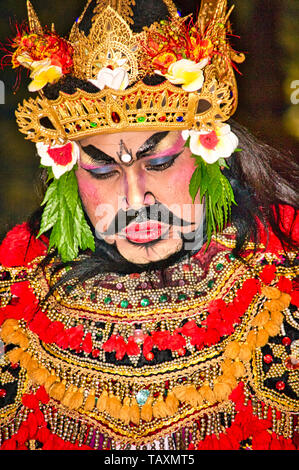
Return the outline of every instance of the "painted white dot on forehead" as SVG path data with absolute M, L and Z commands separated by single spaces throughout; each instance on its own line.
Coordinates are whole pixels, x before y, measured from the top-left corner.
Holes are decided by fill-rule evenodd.
M 124 153 L 126 154 L 122 154 L 120 158 L 122 162 L 127 164 L 131 162 L 133 158 L 132 155 L 128 154 L 130 153 Z

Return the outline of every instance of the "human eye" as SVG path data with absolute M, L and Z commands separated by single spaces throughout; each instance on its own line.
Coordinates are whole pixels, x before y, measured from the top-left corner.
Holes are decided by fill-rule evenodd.
M 169 168 L 173 165 L 175 161 L 181 153 L 181 151 L 179 154 L 162 157 L 160 157 L 149 160 L 149 164 L 146 167 L 147 170 L 152 171 L 161 171 L 165 170 Z
M 83 166 L 82 167 L 91 174 L 93 178 L 104 180 L 102 179 L 107 179 L 113 176 L 118 173 L 116 169 L 116 165 L 114 164 L 104 164 L 100 166 L 92 168 L 87 168 Z

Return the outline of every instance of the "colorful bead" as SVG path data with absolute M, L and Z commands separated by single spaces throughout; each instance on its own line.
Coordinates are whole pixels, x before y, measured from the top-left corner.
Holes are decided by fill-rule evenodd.
M 129 301 L 127 300 L 122 300 L 120 304 L 122 308 L 127 308 L 129 305 Z
M 141 406 L 143 406 L 146 402 L 150 394 L 149 390 L 144 389 L 142 390 L 141 390 L 137 393 L 136 398 L 137 403 Z
M 97 127 L 99 125 L 95 122 L 90 122 L 90 126 L 93 128 Z
M 141 123 L 146 121 L 146 117 L 142 116 L 140 117 L 139 118 L 138 116 L 137 121 Z
M 150 352 L 145 355 L 145 359 L 148 361 L 152 361 L 154 357 L 154 354 L 151 352 Z
M 167 295 L 164 294 L 160 296 L 159 300 L 162 304 L 163 303 L 167 302 L 168 298 Z
M 289 346 L 291 343 L 291 339 L 288 337 L 284 337 L 282 340 L 282 344 L 285 346 Z
M 276 389 L 280 391 L 283 391 L 285 388 L 285 383 L 282 381 L 278 381 L 275 386 L 276 386 Z
M 104 299 L 104 303 L 106 304 L 110 304 L 112 301 L 111 297 L 109 296 L 108 296 Z
M 159 121 L 160 122 L 165 122 L 166 120 L 166 116 L 162 116 L 158 119 Z
M 0 398 L 4 398 L 5 397 L 7 393 L 5 389 L 0 389 Z
M 184 121 L 184 117 L 182 116 L 180 116 L 176 118 L 176 121 L 179 122 L 183 122 Z
M 183 301 L 187 299 L 187 295 L 185 294 L 181 294 L 178 296 L 178 300 Z
M 266 354 L 268 355 L 265 355 L 263 359 L 266 364 L 271 364 L 273 362 L 273 358 L 270 354 Z
M 216 270 L 219 271 L 221 271 L 224 267 L 225 266 L 221 263 L 218 263 L 216 266 Z
M 141 305 L 142 307 L 146 307 L 150 304 L 150 300 L 148 298 L 145 298 L 141 299 Z

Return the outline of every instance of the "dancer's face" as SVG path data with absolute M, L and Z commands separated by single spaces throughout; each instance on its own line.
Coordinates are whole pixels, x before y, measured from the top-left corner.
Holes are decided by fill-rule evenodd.
M 162 260 L 181 250 L 185 239 L 200 226 L 202 215 L 202 207 L 199 203 L 199 193 L 193 205 L 189 191 L 189 182 L 195 169 L 194 160 L 182 137 L 180 132 L 127 132 L 123 133 L 99 135 L 80 140 L 81 154 L 77 172 L 76 172 L 81 200 L 98 236 L 110 244 L 115 244 L 120 254 L 130 262 L 141 264 Z

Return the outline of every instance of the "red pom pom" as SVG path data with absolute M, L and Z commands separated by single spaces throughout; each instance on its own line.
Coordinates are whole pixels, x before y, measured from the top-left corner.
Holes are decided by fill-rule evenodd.
M 46 341 L 44 342 L 50 343 L 54 343 L 56 340 L 57 336 L 64 332 L 64 326 L 62 322 L 58 321 L 55 321 L 50 323 L 45 333 Z
M 1 450 L 16 450 L 17 446 L 17 443 L 15 438 L 11 438 L 3 443 L 1 447 Z
M 49 430 L 45 425 L 38 430 L 36 437 L 36 439 L 42 443 L 46 442 L 49 438 L 50 436 L 50 432 Z
M 161 351 L 169 349 L 169 347 L 171 339 L 171 335 L 169 331 L 157 331 L 152 334 L 152 338 L 154 343 L 158 348 Z
M 199 328 L 194 320 L 192 320 L 185 323 L 183 327 L 176 330 L 178 332 L 184 335 L 185 336 L 192 336 L 198 332 Z
M 44 387 L 45 386 L 40 386 L 35 395 L 36 397 L 41 403 L 46 404 L 49 402 L 49 396 L 46 391 Z
M 289 279 L 283 276 L 279 279 L 278 285 L 277 286 L 280 291 L 290 294 L 292 290 L 292 281 Z
M 176 351 L 181 349 L 185 347 L 186 345 L 186 340 L 180 334 L 176 333 L 175 333 L 171 336 L 170 340 L 169 347 L 172 351 Z
M 260 275 L 261 280 L 266 284 L 268 284 L 275 279 L 276 267 L 273 263 L 272 265 L 266 265 L 263 269 Z
M 19 444 L 22 444 L 26 442 L 29 438 L 29 428 L 27 424 L 24 423 L 23 422 L 15 436 L 15 437 Z
M 115 351 L 116 347 L 116 345 L 117 335 L 111 335 L 111 336 L 103 345 L 103 350 L 107 352 L 111 352 Z
M 292 304 L 298 307 L 299 309 L 299 291 L 293 291 L 291 294 L 291 304 Z
M 146 358 L 148 354 L 151 353 L 152 349 L 154 345 L 153 340 L 151 336 L 146 336 L 146 337 L 143 344 L 143 354 Z
M 27 420 L 24 422 L 28 425 L 29 431 L 29 438 L 32 439 L 35 437 L 38 427 L 38 425 L 36 417 L 34 412 L 31 412 L 28 416 Z
M 129 356 L 131 356 L 138 355 L 140 352 L 140 348 L 136 342 L 133 336 L 131 336 L 128 338 L 128 342 L 126 346 L 126 351 Z
M 74 350 L 76 350 L 81 344 L 83 337 L 84 332 L 83 329 L 83 324 L 67 329 L 66 332 L 68 336 L 69 340 L 69 347 Z
M 0 264 L 7 267 L 20 266 L 25 265 L 37 257 L 46 254 L 47 250 L 47 241 L 45 237 L 38 239 L 34 238 L 30 233 L 27 223 L 24 223 L 15 227 L 7 234 L 0 247 Z
M 219 330 L 217 330 L 213 328 L 206 330 L 205 339 L 205 345 L 206 343 L 209 347 L 210 346 L 217 343 L 220 340 L 221 336 Z
M 31 394 L 24 394 L 22 398 L 22 402 L 24 406 L 30 409 L 35 409 L 39 407 L 39 402 L 36 396 L 35 396 Z
M 253 434 L 252 443 L 252 448 L 255 450 L 268 450 L 270 446 L 271 439 L 271 435 L 266 431 L 264 431 L 260 433 L 255 433 Z
M 88 333 L 87 333 L 83 341 L 82 346 L 83 351 L 84 351 L 89 354 L 90 353 L 91 353 L 93 347 L 92 340 L 92 336 L 90 332 Z
M 121 336 L 117 338 L 116 343 L 116 359 L 118 360 L 122 360 L 126 353 L 126 346 L 127 346 L 123 338 Z

